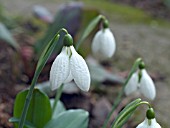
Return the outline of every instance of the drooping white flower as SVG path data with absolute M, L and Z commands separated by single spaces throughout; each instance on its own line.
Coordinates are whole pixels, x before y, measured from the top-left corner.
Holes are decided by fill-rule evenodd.
M 94 55 L 100 57 L 102 59 L 108 58 L 112 57 L 115 52 L 116 48 L 115 38 L 114 37 L 112 33 L 109 28 L 105 28 L 100 30 L 99 30 L 94 37 L 93 41 L 92 42 L 92 51 Z
M 150 120 L 146 118 L 143 122 L 139 124 L 136 128 L 161 128 L 161 127 L 157 122 L 155 118 L 154 119 L 150 119 Z
M 67 83 L 74 79 L 75 82 L 80 89 L 84 91 L 88 91 L 90 87 L 90 74 L 87 65 L 85 61 L 76 51 L 72 45 L 68 46 L 64 46 L 61 52 L 56 58 L 53 63 L 50 72 L 50 77 L 51 89 L 54 90 L 60 87 L 63 83 Z
M 156 96 L 156 91 L 155 86 L 152 79 L 151 78 L 148 74 L 146 70 L 145 69 L 141 69 L 142 76 L 140 82 L 139 79 L 138 71 L 134 73 L 127 84 L 125 88 L 125 94 L 128 95 L 136 91 L 138 91 L 144 95 L 146 97 L 151 100 L 154 100 Z

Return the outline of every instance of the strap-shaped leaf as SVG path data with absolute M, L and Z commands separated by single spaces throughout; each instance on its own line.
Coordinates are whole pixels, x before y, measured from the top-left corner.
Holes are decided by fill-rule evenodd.
M 48 44 L 45 48 L 41 55 L 36 68 L 33 79 L 31 83 L 31 86 L 28 92 L 25 102 L 23 109 L 22 116 L 21 114 L 21 119 L 19 123 L 19 128 L 23 128 L 27 113 L 30 103 L 30 101 L 32 97 L 32 92 L 33 94 L 34 87 L 41 72 L 47 61 L 54 49 L 58 41 L 60 36 L 59 34 L 61 31 L 65 31 L 63 32 L 67 33 L 67 30 L 63 28 L 61 29 L 60 29 L 56 35 L 54 37 Z
M 70 110 L 63 112 L 60 114 L 55 118 L 49 121 L 45 127 L 43 128 L 88 128 L 88 123 L 89 119 L 88 118 L 89 114 L 88 112 L 84 110 L 78 109 L 77 110 L 73 109 L 74 110 Z
M 79 47 L 82 43 L 89 35 L 92 31 L 93 29 L 94 31 L 94 29 L 97 25 L 103 16 L 101 15 L 98 16 L 91 21 L 84 31 L 77 44 L 76 45 L 76 49 L 77 51 Z
M 0 40 L 2 40 L 9 44 L 10 45 L 17 50 L 19 49 L 19 45 L 14 39 L 9 31 L 4 25 L 5 24 L 0 23 Z
M 52 115 L 52 111 L 49 98 L 48 97 L 45 93 L 42 92 L 38 89 L 34 89 L 32 97 L 26 118 L 26 121 L 28 121 L 32 124 L 37 128 L 41 128 L 50 120 Z M 23 109 L 25 100 L 28 93 L 28 90 L 24 90 L 17 95 L 14 106 L 14 117 L 16 118 L 20 118 L 22 112 L 21 110 Z M 18 124 L 15 124 L 15 128 L 18 128 Z M 14 121 L 14 120 L 15 119 L 11 120 Z M 26 126 L 26 123 L 25 124 Z
M 40 71 L 41 73 L 41 71 L 46 63 L 48 59 L 53 51 L 53 50 L 55 47 L 57 43 L 56 43 L 58 40 L 60 36 L 59 34 L 56 34 L 54 37 L 48 44 L 45 48 L 40 57 L 38 62 L 37 67 L 35 72 L 38 72 L 37 75 Z
M 57 103 L 57 105 L 54 109 L 52 116 L 52 119 L 55 118 L 61 113 L 66 111 L 66 109 L 63 103 L 59 100 Z M 55 99 L 50 99 L 51 107 L 52 109 L 54 105 L 55 100 L 54 102 Z
M 122 126 L 126 123 L 133 113 L 135 111 L 133 111 L 128 114 L 127 115 L 127 116 L 122 119 L 121 120 L 116 127 L 118 128 L 122 128 Z
M 9 120 L 9 122 L 14 123 L 19 123 L 20 119 L 15 117 L 11 117 Z M 25 121 L 25 126 L 28 128 L 36 128 L 31 122 L 27 121 Z
M 112 125 L 112 128 L 120 128 L 121 125 L 122 127 L 125 122 L 126 124 L 126 121 L 130 118 L 131 114 L 135 111 L 141 101 L 140 97 L 139 99 L 137 99 L 128 104 L 119 114 L 115 120 Z

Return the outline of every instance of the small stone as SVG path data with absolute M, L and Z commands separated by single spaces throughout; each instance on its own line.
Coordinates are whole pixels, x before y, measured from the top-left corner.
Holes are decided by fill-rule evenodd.
M 92 115 L 93 115 L 95 120 L 92 120 L 96 122 L 95 124 L 98 125 L 95 127 L 101 127 L 103 124 L 107 116 L 111 110 L 112 107 L 109 101 L 105 98 L 101 98 L 95 105 L 93 110 L 92 111 Z

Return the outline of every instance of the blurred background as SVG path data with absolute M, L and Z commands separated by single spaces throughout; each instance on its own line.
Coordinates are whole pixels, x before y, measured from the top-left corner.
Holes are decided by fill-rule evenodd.
M 133 0 L 84 0 L 80 1 L 56 0 L 6 0 L 0 0 L 0 128 L 12 128 L 12 124 L 7 121 L 12 115 L 13 106 L 15 97 L 18 92 L 28 87 L 31 81 L 39 55 L 41 54 L 42 50 L 58 30 L 63 27 L 67 28 L 69 33 L 74 37 L 75 43 L 89 22 L 98 15 L 101 14 L 105 15 L 108 19 L 110 23 L 110 27 L 116 39 L 116 44 L 117 46 L 115 55 L 111 59 L 104 61 L 96 61 L 91 53 L 91 42 L 94 35 L 98 28 L 96 28 L 85 42 L 80 48 L 79 53 L 86 58 L 93 75 L 92 74 L 93 80 L 90 92 L 86 93 L 80 92 L 75 89 L 65 90 L 61 98 L 66 108 L 84 108 L 90 112 L 90 119 L 89 128 L 100 127 L 109 111 L 122 84 L 137 57 L 142 57 L 146 65 L 147 70 L 156 84 L 157 94 L 155 101 L 150 101 L 153 105 L 156 111 L 156 116 L 158 121 L 162 126 L 164 128 L 170 127 L 170 121 L 169 123 L 170 113 L 169 109 L 170 103 L 170 78 L 169 80 L 170 72 L 170 16 L 170 0 L 156 0 L 152 1 L 144 0 L 139 1 Z M 42 86 L 48 82 L 49 75 L 49 71 L 51 64 L 58 53 L 54 52 L 40 76 L 38 83 Z M 134 127 L 145 118 L 145 109 L 141 107 L 124 127 Z M 113 116 L 113 119 L 118 112 L 128 103 L 133 99 L 140 96 L 143 100 L 148 100 L 138 94 L 134 94 L 129 97 L 124 96 L 124 99 Z M 50 97 L 54 97 L 53 93 L 49 92 L 49 90 L 45 89 L 46 92 Z M 99 71 L 95 70 L 96 64 Z M 103 76 L 97 76 L 100 72 Z M 55 49 L 63 47 L 59 46 Z

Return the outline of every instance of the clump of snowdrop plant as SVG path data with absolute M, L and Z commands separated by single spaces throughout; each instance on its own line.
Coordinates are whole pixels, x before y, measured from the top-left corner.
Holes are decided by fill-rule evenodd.
M 103 28 L 98 31 L 95 35 L 92 42 L 92 51 L 94 55 L 100 59 L 104 59 L 111 58 L 115 52 L 116 48 L 115 38 L 114 37 L 109 27 L 109 25 L 108 20 L 104 19 L 102 20 L 103 22 Z
M 90 86 L 90 74 L 86 63 L 84 59 L 78 54 L 74 48 L 73 44 L 73 40 L 70 34 L 66 34 L 64 38 L 64 45 L 61 52 L 56 58 L 53 63 L 50 72 L 50 77 L 51 89 L 54 90 L 60 87 L 62 84 L 70 82 L 73 79 L 79 88 L 84 91 L 88 91 Z
M 77 110 L 66 111 L 62 114 L 68 116 L 62 116 L 61 117 L 62 113 L 53 118 L 51 118 L 51 115 L 56 114 L 55 111 L 58 102 L 62 93 L 63 84 L 67 83 L 73 80 L 80 89 L 84 91 L 88 91 L 91 83 L 90 74 L 88 67 L 84 59 L 76 52 L 79 46 L 98 24 L 102 20 L 103 28 L 97 32 L 93 40 L 92 45 L 92 50 L 94 54 L 102 59 L 111 58 L 115 52 L 116 46 L 114 37 L 112 33 L 108 27 L 108 21 L 104 16 L 100 15 L 90 22 L 76 46 L 76 51 L 73 44 L 73 40 L 70 34 L 68 34 L 67 30 L 63 28 L 57 32 L 53 39 L 51 40 L 42 53 L 38 62 L 32 82 L 27 95 L 24 100 L 23 95 L 25 96 L 25 92 L 21 95 L 18 96 L 25 101 L 24 103 L 22 114 L 20 114 L 20 106 L 15 108 L 16 113 L 22 116 L 16 116 L 19 123 L 18 128 L 24 128 L 27 116 L 28 108 L 29 108 L 32 96 L 38 96 L 32 94 L 37 92 L 34 87 L 39 76 L 48 59 L 53 51 L 60 37 L 60 32 L 62 31 L 66 33 L 63 39 L 63 47 L 60 54 L 55 59 L 51 67 L 50 74 L 50 86 L 52 90 L 58 89 L 57 91 L 53 106 L 51 107 L 50 103 L 50 99 L 43 92 L 39 92 L 42 96 L 40 101 L 47 101 L 47 104 L 33 104 L 38 106 L 34 108 L 41 108 L 43 105 L 46 111 L 48 107 L 48 115 L 51 111 L 51 114 L 46 122 L 37 121 L 37 119 L 47 117 L 44 113 L 34 113 L 37 117 L 35 122 L 32 115 L 28 121 L 30 121 L 35 125 L 35 127 L 39 126 L 38 122 L 44 123 L 43 127 L 48 128 L 54 127 L 58 126 L 58 122 L 60 122 L 61 127 L 80 128 L 80 127 L 87 128 L 88 126 L 88 112 L 84 110 L 83 111 Z M 154 84 L 152 80 L 145 69 L 145 66 L 141 58 L 138 58 L 135 62 L 128 76 L 123 85 L 122 89 L 116 98 L 111 111 L 108 115 L 102 127 L 102 128 L 106 128 L 111 118 L 113 113 L 118 106 L 122 99 L 124 90 L 127 96 L 133 92 L 138 91 L 148 98 L 152 100 L 156 97 L 156 92 Z M 151 106 L 147 101 L 143 101 L 139 98 L 126 105 L 123 110 L 119 113 L 113 122 L 111 128 L 121 128 L 127 121 L 139 105 L 145 104 L 149 106 L 146 116 L 146 118 L 142 123 L 137 126 L 137 128 L 161 128 L 161 126 L 157 123 L 155 118 L 155 114 Z M 23 103 L 20 99 L 17 103 L 23 104 Z M 70 126 L 69 126 L 72 122 L 76 122 Z M 74 117 L 69 115 L 73 113 Z M 36 114 L 40 114 L 39 118 Z M 15 118 L 12 122 L 16 122 Z
M 156 91 L 155 86 L 152 79 L 151 78 L 148 74 L 145 68 L 144 62 L 143 64 L 142 62 L 139 66 L 139 69 L 134 73 L 133 74 L 126 86 L 125 89 L 125 94 L 128 95 L 136 91 L 140 92 L 141 93 L 146 97 L 151 100 L 154 100 L 156 96 Z
M 154 108 L 149 108 L 146 113 L 146 117 L 144 121 L 137 126 L 136 128 L 161 128 L 161 127 L 157 122 L 155 118 L 155 113 L 153 109 Z

